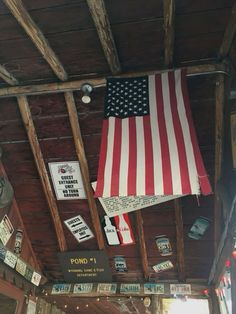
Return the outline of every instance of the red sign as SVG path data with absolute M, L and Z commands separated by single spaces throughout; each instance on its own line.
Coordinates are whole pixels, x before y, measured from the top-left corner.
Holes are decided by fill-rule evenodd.
M 134 244 L 135 242 L 134 237 L 129 219 L 128 214 L 123 214 L 121 215 L 115 216 L 114 218 L 118 233 L 121 245 L 125 245 Z

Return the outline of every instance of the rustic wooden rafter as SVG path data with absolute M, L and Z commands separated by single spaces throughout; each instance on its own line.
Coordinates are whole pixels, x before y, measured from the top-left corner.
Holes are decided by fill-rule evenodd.
M 184 236 L 183 227 L 182 210 L 179 198 L 174 201 L 175 205 L 175 213 L 176 231 L 176 235 L 177 255 L 178 273 L 179 281 L 181 282 L 185 282 L 186 278 L 185 269 L 184 248 Z
M 215 238 L 214 236 L 215 244 L 215 250 L 217 246 L 221 232 L 220 228 L 221 212 L 221 202 L 219 196 L 217 192 L 217 183 L 221 176 L 222 169 L 223 139 L 223 134 L 224 126 L 223 128 L 224 100 L 225 97 L 224 92 L 225 92 L 224 85 L 225 80 L 223 75 L 218 75 L 216 82 L 216 88 L 215 97 L 216 101 L 215 110 L 215 181 L 214 179 L 215 187 L 215 191 L 214 216 L 214 221 L 215 227 L 214 225 Z
M 42 184 L 43 188 L 50 210 L 55 229 L 57 237 L 59 247 L 60 251 L 67 251 L 67 246 L 63 228 L 59 214 L 58 208 L 56 202 L 52 189 L 44 161 L 36 133 L 28 102 L 27 98 L 24 96 L 19 96 L 17 99 L 20 111 L 25 127 L 31 147 L 34 157 L 35 161 Z
M 59 79 L 63 81 L 67 80 L 68 76 L 63 66 L 59 60 L 55 53 L 50 46 L 47 40 L 40 29 L 35 23 L 27 11 L 23 4 L 21 0 L 3 0 L 6 5 L 9 9 L 18 22 L 24 29 L 34 44 L 45 59 L 51 67 L 54 72 Z
M 144 231 L 143 226 L 143 220 L 142 215 L 140 210 L 139 210 L 135 212 L 136 219 L 136 223 L 138 235 L 140 251 L 141 255 L 141 259 L 144 276 L 145 279 L 147 280 L 149 276 L 148 265 L 148 260 L 146 247 Z
M 232 45 L 233 40 L 236 30 L 236 5 L 235 3 L 232 9 L 232 13 L 225 30 L 222 43 L 219 52 L 219 56 L 221 59 L 225 58 L 228 54 Z
M 23 95 L 35 95 L 55 93 L 70 91 L 76 90 L 80 90 L 81 86 L 85 83 L 89 83 L 95 87 L 104 87 L 106 84 L 106 79 L 104 76 L 103 78 L 83 79 L 74 81 L 66 82 L 60 82 L 44 84 L 37 85 L 19 86 L 8 87 L 0 89 L 0 97 L 11 97 Z M 212 74 L 216 73 L 220 73 L 227 74 L 228 69 L 225 64 L 220 63 L 218 64 L 210 64 L 194 66 L 190 66 L 186 68 L 187 72 L 187 75 L 197 75 L 207 73 L 207 74 L 212 73 Z M 160 73 L 164 71 L 146 71 L 144 72 L 128 73 L 117 76 L 120 77 L 133 77 L 137 76 L 150 75 L 156 73 Z
M 90 178 L 89 171 L 82 138 L 79 124 L 78 115 L 75 104 L 74 97 L 72 92 L 65 92 L 65 98 L 68 112 L 71 126 L 75 145 L 77 156 L 80 163 L 80 167 L 83 181 L 88 201 L 90 212 L 92 218 L 93 226 L 95 231 L 96 237 L 98 243 L 99 249 L 104 249 L 105 245 L 102 231 L 97 208 L 95 200 L 93 195 L 93 191 L 90 182 Z
M 164 20 L 164 30 L 165 34 L 164 43 L 164 56 L 165 64 L 167 67 L 171 67 L 173 63 L 174 47 L 175 27 L 174 29 L 175 11 L 175 0 L 165 0 L 164 2 L 163 0 Z
M 4 66 L 0 65 L 0 76 L 4 81 L 10 85 L 18 85 L 18 81 L 12 74 L 8 72 Z
M 121 67 L 118 56 L 110 24 L 107 14 L 104 2 L 103 0 L 87 0 L 87 3 L 97 31 L 106 59 L 110 67 L 111 72 L 113 75 L 117 74 L 121 72 Z

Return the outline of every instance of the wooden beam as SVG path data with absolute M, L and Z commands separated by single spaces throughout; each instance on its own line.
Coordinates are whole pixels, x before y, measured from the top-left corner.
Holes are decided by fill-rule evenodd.
M 165 34 L 164 43 L 165 48 L 164 51 L 165 64 L 167 67 L 171 67 L 173 63 L 174 45 L 175 30 L 174 26 L 175 14 L 175 0 L 165 0 L 164 2 L 163 0 L 164 20 L 164 30 Z
M 0 76 L 4 81 L 13 86 L 16 85 L 18 85 L 19 82 L 18 81 L 13 75 L 6 70 L 4 66 L 0 65 Z
M 218 75 L 216 82 L 216 90 L 215 95 L 216 99 L 215 122 L 215 177 L 214 181 L 215 187 L 215 192 L 214 215 L 214 229 L 215 237 L 214 235 L 215 245 L 215 249 L 216 251 L 219 240 L 221 232 L 221 201 L 218 193 L 217 192 L 217 181 L 221 178 L 222 166 L 223 142 L 223 133 L 224 128 L 223 124 L 224 120 L 223 116 L 224 112 L 224 84 L 225 80 L 223 75 Z
M 145 239 L 144 231 L 143 226 L 143 220 L 142 215 L 140 210 L 139 210 L 135 212 L 136 219 L 136 223 L 138 235 L 140 252 L 141 256 L 142 267 L 143 269 L 144 277 L 147 281 L 148 277 L 149 279 L 148 263 L 147 253 Z
M 219 52 L 219 58 L 221 59 L 225 58 L 228 54 L 230 50 L 233 40 L 236 30 L 236 4 L 233 5 L 231 16 L 226 27 L 221 46 Z
M 80 90 L 82 84 L 87 83 L 92 84 L 95 88 L 104 87 L 106 84 L 106 77 L 102 78 L 84 79 L 74 81 L 66 82 L 62 82 L 52 83 L 37 85 L 19 86 L 3 88 L 0 89 L 0 97 L 11 97 L 23 95 L 35 95 L 64 92 L 76 90 Z M 192 66 L 186 68 L 187 72 L 187 76 L 197 75 L 204 74 L 211 74 L 220 73 L 227 74 L 228 68 L 223 64 L 208 64 L 204 65 Z M 164 71 L 146 71 L 144 72 L 128 73 L 117 76 L 120 77 L 133 77 L 137 76 L 150 75 L 156 73 L 161 73 Z
M 111 72 L 113 75 L 117 74 L 121 72 L 121 67 L 118 56 L 117 51 L 113 37 L 111 28 L 107 14 L 104 2 L 103 0 L 87 0 L 87 3 L 92 17 L 102 46 L 105 56 L 110 68 Z
M 24 224 L 19 208 L 15 198 L 14 196 L 13 199 L 11 206 L 12 207 L 14 212 L 18 218 L 20 223 L 21 228 L 23 228 L 24 234 L 24 238 L 29 248 L 30 252 L 34 265 L 31 265 L 36 269 L 41 272 L 42 272 L 42 265 L 39 264 L 39 262 L 36 257 L 35 253 L 33 249 L 30 241 L 26 230 Z M 3 165 L 1 161 L 0 162 L 0 174 L 4 176 L 4 177 L 8 179 L 7 174 Z
M 104 242 L 103 233 L 101 229 L 101 225 L 95 200 L 93 194 L 94 194 L 90 183 L 90 178 L 89 171 L 82 138 L 79 124 L 78 115 L 75 104 L 74 97 L 72 92 L 65 92 L 65 98 L 68 112 L 71 126 L 75 145 L 77 155 L 80 165 L 81 172 L 84 186 L 88 201 L 90 211 L 98 245 L 100 250 L 104 249 L 105 245 Z
M 45 59 L 51 67 L 54 72 L 59 79 L 63 81 L 67 80 L 67 74 L 61 63 L 56 55 L 50 46 L 47 40 L 40 29 L 35 23 L 27 11 L 23 4 L 21 0 L 3 0 L 5 4 L 9 9 L 18 22 L 24 29 L 34 44 Z
M 181 282 L 185 282 L 186 278 L 185 272 L 185 268 L 184 249 L 184 235 L 183 228 L 182 209 L 180 204 L 180 200 L 176 199 L 177 200 L 174 200 L 175 207 L 175 211 L 176 231 L 176 237 L 177 255 L 178 273 L 179 281 Z
M 20 111 L 25 127 L 31 147 L 34 157 L 35 161 L 42 184 L 43 189 L 49 206 L 52 218 L 56 233 L 59 247 L 60 251 L 67 251 L 67 246 L 64 233 L 63 227 L 60 218 L 58 209 L 54 195 L 52 189 L 45 165 L 40 147 L 36 133 L 30 110 L 27 98 L 24 96 L 20 96 L 16 99 L 18 100 L 18 104 Z

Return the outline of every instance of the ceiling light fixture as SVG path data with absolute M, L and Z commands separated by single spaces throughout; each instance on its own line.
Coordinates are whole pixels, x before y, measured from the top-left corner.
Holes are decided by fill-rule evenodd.
M 83 103 L 87 104 L 91 102 L 91 97 L 90 95 L 93 89 L 93 86 L 92 85 L 88 83 L 84 83 L 81 87 L 81 91 L 83 92 L 83 95 L 81 99 Z

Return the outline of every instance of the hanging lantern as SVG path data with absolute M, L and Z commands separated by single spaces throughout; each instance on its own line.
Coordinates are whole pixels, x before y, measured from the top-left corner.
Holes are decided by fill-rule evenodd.
M 7 206 L 12 202 L 14 193 L 13 190 L 13 189 L 10 183 L 6 178 L 2 177 L 0 177 L 0 208 L 3 208 Z

